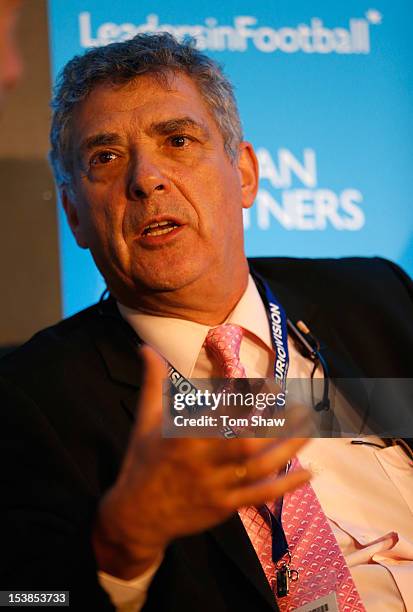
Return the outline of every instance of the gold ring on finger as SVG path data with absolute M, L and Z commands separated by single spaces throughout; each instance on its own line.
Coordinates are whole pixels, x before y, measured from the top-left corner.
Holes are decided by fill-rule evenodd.
M 236 466 L 234 469 L 234 474 L 238 481 L 239 480 L 244 480 L 247 474 L 247 470 L 246 466 L 241 464 L 241 465 Z

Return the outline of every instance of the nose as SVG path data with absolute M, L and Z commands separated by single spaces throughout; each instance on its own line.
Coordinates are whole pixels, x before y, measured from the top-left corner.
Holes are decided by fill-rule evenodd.
M 161 164 L 155 159 L 153 155 L 140 153 L 131 163 L 131 167 L 128 184 L 128 194 L 130 199 L 141 200 L 150 198 L 154 195 L 158 195 L 169 193 L 171 186 L 170 180 L 165 174 L 161 167 Z

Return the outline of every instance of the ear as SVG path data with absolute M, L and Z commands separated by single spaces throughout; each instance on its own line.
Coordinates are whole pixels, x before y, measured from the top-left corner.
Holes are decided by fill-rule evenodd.
M 78 211 L 78 204 L 75 195 L 69 187 L 65 186 L 60 189 L 61 199 L 68 223 L 79 247 L 86 249 L 89 247 L 84 233 L 84 229 L 80 221 Z
M 259 174 L 258 161 L 251 143 L 243 141 L 239 146 L 238 169 L 240 174 L 242 194 L 242 208 L 250 208 L 254 202 L 258 189 Z

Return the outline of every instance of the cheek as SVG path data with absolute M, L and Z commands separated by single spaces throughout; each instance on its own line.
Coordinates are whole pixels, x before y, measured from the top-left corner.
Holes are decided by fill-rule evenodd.
M 242 219 L 241 188 L 236 176 L 230 173 L 226 176 L 221 173 L 211 177 L 210 183 L 211 187 L 205 195 L 204 199 L 205 205 L 205 214 L 209 217 L 209 222 L 213 225 L 214 233 L 227 233 L 229 228 L 235 231 L 239 223 Z
M 115 245 L 123 241 L 122 227 L 125 210 L 125 205 L 123 201 L 115 197 L 114 190 L 100 189 L 95 187 L 92 189 L 86 189 L 82 198 L 84 205 L 80 206 L 79 217 L 93 245 L 109 246 L 112 250 L 116 250 Z

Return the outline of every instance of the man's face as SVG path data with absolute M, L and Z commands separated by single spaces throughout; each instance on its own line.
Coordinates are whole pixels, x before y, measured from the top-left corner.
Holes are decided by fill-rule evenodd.
M 73 152 L 74 177 L 72 191 L 63 191 L 63 201 L 71 227 L 79 245 L 89 249 L 113 293 L 118 297 L 142 288 L 158 291 L 176 290 L 188 285 L 215 268 L 217 272 L 232 265 L 236 266 L 243 255 L 242 208 L 252 205 L 256 188 L 256 161 L 250 145 L 242 143 L 238 162 L 233 163 L 225 152 L 223 139 L 211 114 L 192 80 L 184 74 L 177 74 L 164 83 L 150 76 L 143 76 L 125 86 L 99 85 L 76 110 L 73 121 Z
M 19 50 L 16 39 L 16 29 L 21 0 L 0 0 L 0 104 L 4 96 L 4 92 L 14 86 L 16 82 L 20 77 L 22 70 L 22 64 Z

